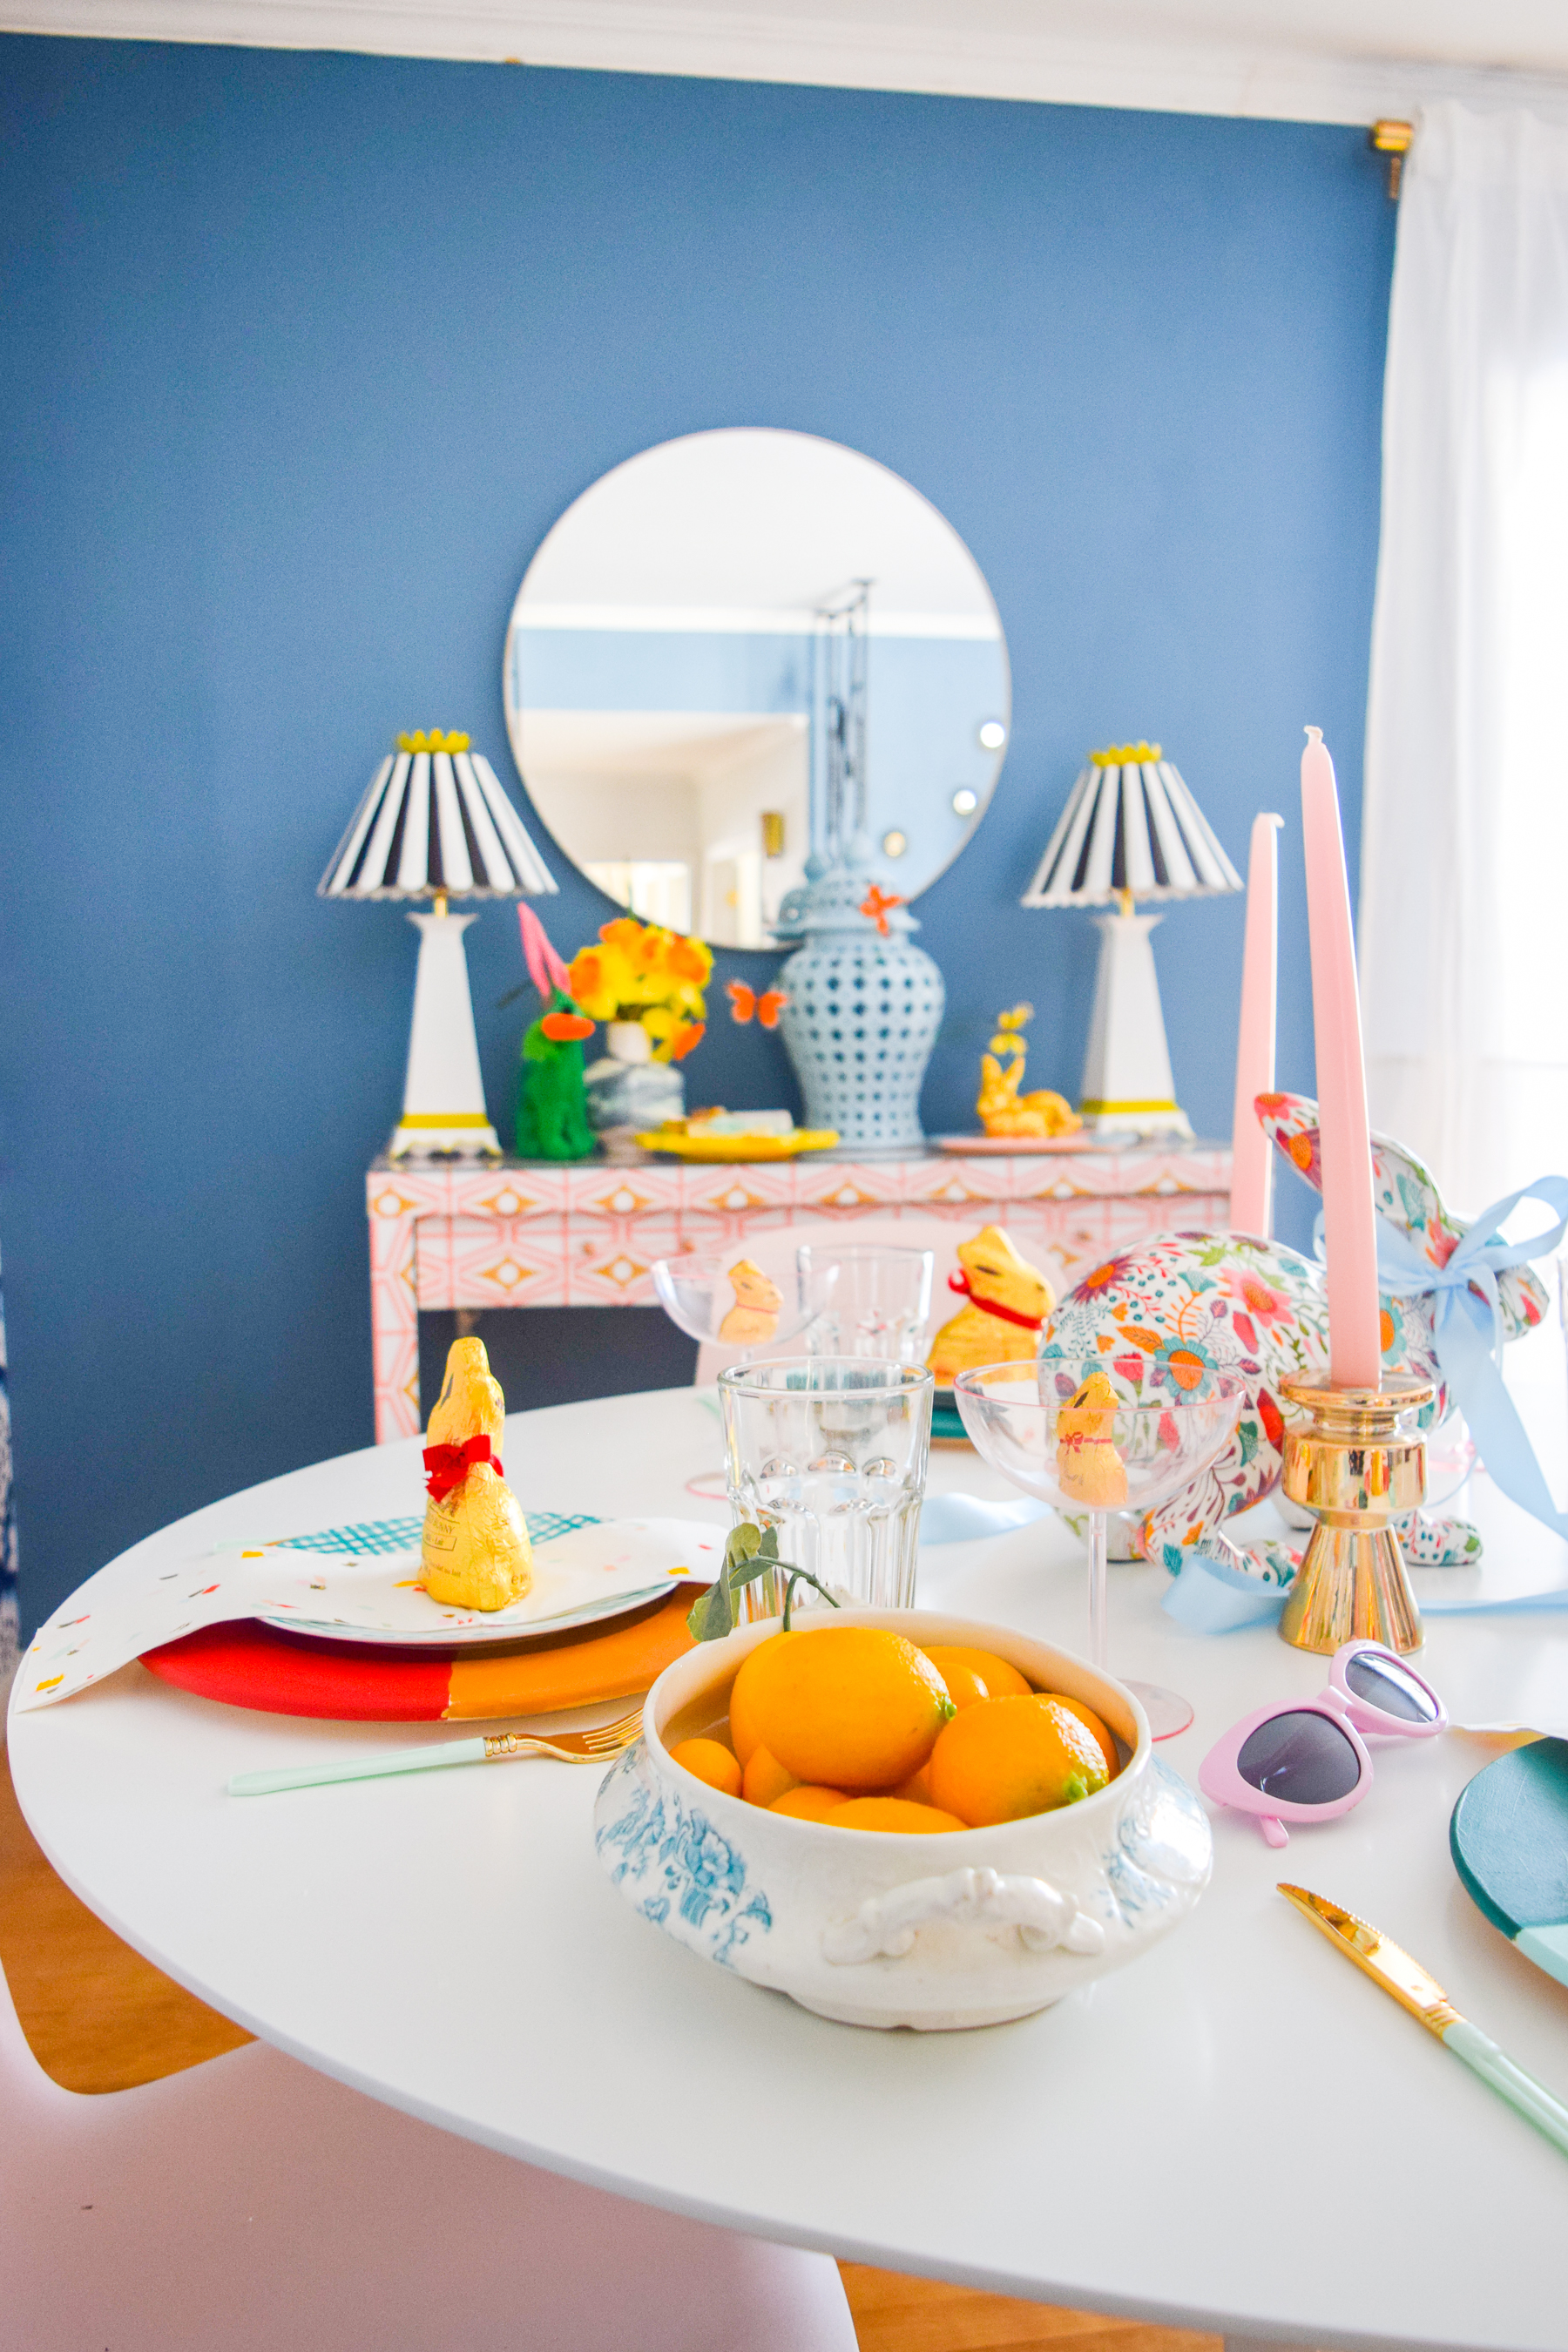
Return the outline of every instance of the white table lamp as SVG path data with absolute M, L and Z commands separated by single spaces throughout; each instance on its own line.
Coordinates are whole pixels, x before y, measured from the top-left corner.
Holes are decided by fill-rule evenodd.
M 1118 910 L 1097 919 L 1101 942 L 1080 1108 L 1089 1128 L 1192 1137 L 1191 1124 L 1176 1102 L 1150 935 L 1161 918 L 1133 912 L 1136 899 L 1162 901 L 1239 891 L 1244 885 L 1178 772 L 1155 745 L 1141 743 L 1093 752 L 1079 774 L 1023 904 L 1029 908 L 1110 905 Z
M 475 917 L 447 912 L 453 898 L 496 898 L 553 893 L 557 888 L 488 761 L 470 748 L 467 733 L 435 730 L 398 735 L 398 750 L 383 761 L 317 890 L 333 898 L 434 900 L 433 912 L 408 915 L 421 934 L 403 1113 L 389 1147 L 390 1156 L 450 1154 L 465 1159 L 500 1155 L 501 1147 L 486 1109 L 462 935 Z

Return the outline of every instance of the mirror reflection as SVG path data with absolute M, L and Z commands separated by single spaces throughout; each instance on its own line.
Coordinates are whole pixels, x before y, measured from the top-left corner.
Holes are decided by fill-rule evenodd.
M 739 427 L 683 436 L 638 455 L 594 483 L 554 525 L 531 564 L 514 605 L 505 652 L 505 707 L 513 752 L 533 806 L 567 856 L 610 898 L 638 916 L 729 947 L 768 948 L 783 898 L 805 878 L 807 855 L 857 834 L 894 891 L 912 898 L 957 856 L 984 813 L 1004 758 L 1010 712 L 1009 665 L 998 614 L 981 571 L 950 523 L 906 481 L 858 451 L 802 433 Z

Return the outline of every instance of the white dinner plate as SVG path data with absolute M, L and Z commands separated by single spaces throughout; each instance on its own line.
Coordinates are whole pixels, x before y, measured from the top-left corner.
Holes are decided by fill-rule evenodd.
M 283 1540 L 247 1556 L 252 1576 L 261 1570 L 251 1613 L 271 1626 L 312 1636 L 406 1647 L 461 1648 L 527 1639 L 626 1613 L 661 1596 L 679 1582 L 709 1583 L 722 1559 L 723 1531 L 708 1525 L 668 1519 L 595 1520 L 528 1514 L 533 1546 L 533 1583 L 522 1599 L 494 1613 L 448 1608 L 431 1600 L 421 1586 L 420 1519 L 378 1522 Z

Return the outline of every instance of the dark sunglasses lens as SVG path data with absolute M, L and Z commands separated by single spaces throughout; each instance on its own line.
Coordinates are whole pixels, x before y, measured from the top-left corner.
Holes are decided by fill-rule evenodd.
M 1392 1657 L 1373 1650 L 1355 1653 L 1345 1665 L 1345 1683 L 1354 1696 L 1388 1715 L 1412 1722 L 1431 1723 L 1436 1720 L 1437 1709 L 1431 1694 L 1420 1681 Z
M 1326 1717 L 1314 1711 L 1291 1711 L 1270 1718 L 1248 1736 L 1236 1760 L 1240 1777 L 1258 1790 L 1280 1801 L 1307 1805 L 1330 1803 L 1348 1794 L 1358 1785 L 1362 1769 L 1354 1748 L 1346 1734 Z

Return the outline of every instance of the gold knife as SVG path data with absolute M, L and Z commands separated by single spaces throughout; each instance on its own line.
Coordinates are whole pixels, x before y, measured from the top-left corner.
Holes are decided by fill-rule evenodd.
M 1283 1881 L 1277 1888 L 1342 1951 L 1562 2150 L 1568 2155 L 1568 2109 L 1509 2058 L 1500 2048 L 1453 2007 L 1442 1987 L 1396 1943 L 1351 1912 L 1325 1897 Z

